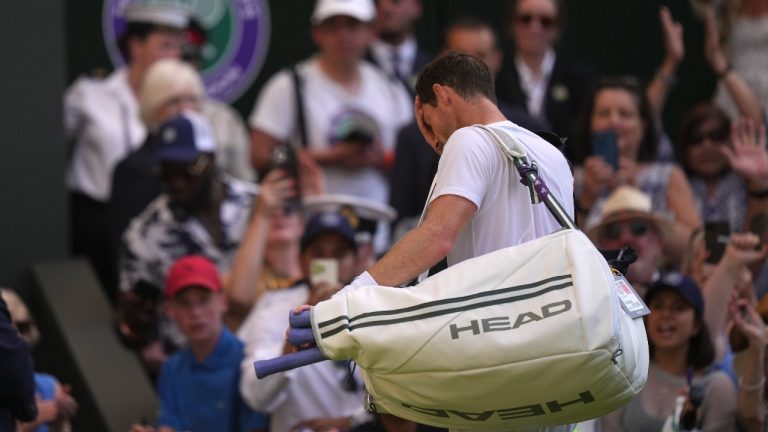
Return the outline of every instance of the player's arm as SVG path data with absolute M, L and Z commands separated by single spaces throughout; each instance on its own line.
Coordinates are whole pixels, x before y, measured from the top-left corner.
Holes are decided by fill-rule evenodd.
M 455 242 L 461 232 L 477 210 L 477 206 L 471 201 L 458 195 L 442 195 L 432 201 L 428 208 L 425 218 L 421 225 L 407 234 L 383 257 L 369 269 L 369 273 L 379 285 L 390 286 L 397 286 L 413 279 L 445 257 L 452 249 Z

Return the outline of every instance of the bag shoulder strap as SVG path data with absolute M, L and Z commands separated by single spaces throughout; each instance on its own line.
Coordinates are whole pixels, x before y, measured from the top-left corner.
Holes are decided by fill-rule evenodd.
M 303 81 L 298 71 L 298 67 L 295 63 L 289 69 L 294 85 L 294 94 L 296 105 L 297 121 L 299 130 L 301 145 L 302 148 L 307 148 L 308 144 L 303 99 Z
M 538 168 L 535 162 L 529 162 L 525 148 L 514 136 L 501 128 L 490 127 L 485 125 L 478 124 L 472 125 L 487 132 L 500 149 L 503 155 L 513 163 L 520 175 L 522 184 L 528 187 L 532 204 L 543 202 L 553 216 L 563 228 L 577 229 L 574 222 L 559 202 L 550 191 L 543 180 L 538 174 Z

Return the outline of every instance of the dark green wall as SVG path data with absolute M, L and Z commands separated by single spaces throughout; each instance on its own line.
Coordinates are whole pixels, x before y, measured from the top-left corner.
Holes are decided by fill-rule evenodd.
M 64 256 L 67 250 L 65 233 L 66 217 L 63 175 L 65 156 L 65 147 L 62 135 L 62 119 L 61 96 L 65 78 L 63 0 L 47 0 L 42 2 L 8 1 L 0 3 L 0 100 L 0 237 L 0 286 L 13 286 L 23 291 L 30 283 L 29 266 L 33 261 Z

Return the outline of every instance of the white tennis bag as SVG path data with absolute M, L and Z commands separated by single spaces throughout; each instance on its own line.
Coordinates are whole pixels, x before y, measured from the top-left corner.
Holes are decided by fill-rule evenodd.
M 353 359 L 362 369 L 372 409 L 430 425 L 473 430 L 515 430 L 573 423 L 603 415 L 628 403 L 645 385 L 648 368 L 648 346 L 642 318 L 631 318 L 620 304 L 617 282 L 602 255 L 581 231 L 565 228 L 547 236 L 459 263 L 413 287 L 403 288 L 371 286 L 321 302 L 312 309 L 312 327 L 318 347 L 330 359 Z

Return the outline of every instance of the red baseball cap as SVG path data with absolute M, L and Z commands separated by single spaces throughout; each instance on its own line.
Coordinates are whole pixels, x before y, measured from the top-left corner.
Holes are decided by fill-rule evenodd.
M 166 279 L 166 288 L 165 293 L 166 297 L 171 298 L 187 287 L 194 286 L 208 289 L 213 292 L 219 292 L 222 288 L 221 280 L 216 266 L 206 257 L 195 255 L 191 255 L 180 258 L 173 264 L 168 273 Z

